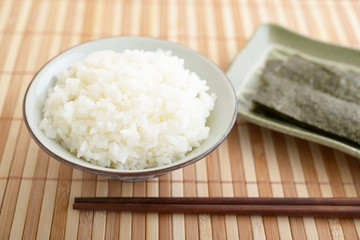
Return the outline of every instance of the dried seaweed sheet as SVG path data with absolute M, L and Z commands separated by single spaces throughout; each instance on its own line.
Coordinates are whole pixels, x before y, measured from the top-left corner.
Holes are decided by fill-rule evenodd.
M 357 104 L 351 103 L 314 89 L 307 85 L 300 85 L 284 78 L 281 78 L 274 74 L 267 73 L 263 84 L 261 85 L 253 99 L 254 102 L 262 105 L 276 112 L 289 116 L 297 121 L 313 126 L 319 129 L 353 141 L 360 144 L 360 108 Z
M 314 89 L 341 99 L 358 104 L 360 103 L 360 75 L 355 74 L 350 72 L 346 72 L 339 69 L 321 65 L 307 60 L 295 54 L 286 61 L 268 61 L 263 72 L 265 79 L 267 74 L 273 74 L 281 78 L 283 78 L 296 83 L 306 85 Z

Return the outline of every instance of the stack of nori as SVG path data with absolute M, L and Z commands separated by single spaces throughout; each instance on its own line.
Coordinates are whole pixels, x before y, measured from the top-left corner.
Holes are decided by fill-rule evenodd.
M 253 99 L 258 109 L 265 110 L 269 112 L 278 114 L 279 116 L 294 120 L 298 123 L 302 123 L 307 126 L 347 139 L 360 145 L 360 104 L 360 76 L 353 73 L 345 72 L 338 69 L 327 67 L 304 59 L 298 56 L 292 56 L 287 61 L 274 60 L 268 61 L 261 76 L 262 83 Z

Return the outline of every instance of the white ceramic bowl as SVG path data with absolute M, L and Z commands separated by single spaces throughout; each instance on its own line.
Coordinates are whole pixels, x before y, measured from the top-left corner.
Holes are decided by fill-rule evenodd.
M 84 171 L 122 180 L 142 180 L 156 177 L 195 162 L 203 158 L 215 149 L 226 138 L 234 123 L 237 115 L 236 97 L 233 88 L 225 74 L 211 61 L 200 54 L 188 48 L 178 44 L 163 40 L 145 37 L 139 37 L 125 36 L 123 37 L 117 37 L 100 39 L 83 43 L 67 50 L 61 53 L 48 62 L 35 76 L 31 82 L 25 95 L 23 107 L 23 114 L 26 125 L 32 137 L 42 149 L 52 157 L 63 163 Z M 141 170 L 118 170 L 97 166 L 78 158 L 60 145 L 59 143 L 46 137 L 43 132 L 39 128 L 39 124 L 42 118 L 42 110 L 48 89 L 53 86 L 56 75 L 62 70 L 69 67 L 79 61 L 92 52 L 111 49 L 118 52 L 122 52 L 126 49 L 140 49 L 153 51 L 159 48 L 165 50 L 169 50 L 175 55 L 185 60 L 185 68 L 197 73 L 202 79 L 206 79 L 211 92 L 215 92 L 217 96 L 214 108 L 207 120 L 206 125 L 210 127 L 210 133 L 208 138 L 202 142 L 200 146 L 187 154 L 184 158 L 165 166 Z

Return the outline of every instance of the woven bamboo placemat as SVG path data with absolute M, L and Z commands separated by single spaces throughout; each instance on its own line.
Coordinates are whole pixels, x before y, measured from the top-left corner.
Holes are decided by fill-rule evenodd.
M 159 178 L 143 182 L 121 182 L 75 170 L 48 157 L 31 139 L 23 122 L 22 113 L 22 100 L 27 86 L 36 72 L 51 58 L 61 51 L 84 41 L 108 36 L 139 35 L 158 37 L 183 44 L 204 54 L 225 70 L 259 24 L 273 22 L 314 38 L 360 48 L 360 2 L 355 0 L 306 0 L 302 1 L 268 0 L 121 0 L 0 0 L 0 199 L 1 203 L 0 226 L 0 238 L 57 239 L 185 239 L 293 239 L 358 239 L 360 235 L 360 223 L 359 219 L 242 216 L 230 215 L 219 216 L 213 215 L 170 214 L 115 212 L 73 211 L 72 204 L 75 196 L 183 196 L 320 197 L 357 197 L 360 193 L 360 161 L 329 148 L 282 134 L 239 120 L 224 143 L 210 155 L 197 163 Z

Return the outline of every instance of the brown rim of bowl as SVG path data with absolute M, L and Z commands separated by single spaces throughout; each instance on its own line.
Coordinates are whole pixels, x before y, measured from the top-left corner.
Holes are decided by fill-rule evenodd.
M 84 166 L 79 165 L 61 157 L 51 151 L 44 145 L 41 142 L 35 135 L 32 130 L 29 124 L 27 119 L 25 105 L 28 92 L 33 82 L 37 76 L 42 70 L 46 66 L 53 60 L 61 54 L 65 53 L 71 49 L 83 44 L 103 39 L 116 38 L 118 37 L 111 37 L 107 38 L 104 38 L 83 42 L 65 50 L 61 52 L 54 57 L 49 60 L 39 69 L 30 82 L 27 87 L 25 94 L 24 94 L 22 110 L 23 114 L 24 122 L 30 134 L 30 135 L 43 151 L 45 151 L 48 155 L 62 163 L 63 163 L 76 169 L 91 173 L 98 174 L 106 176 L 121 177 L 121 176 L 128 177 L 135 177 L 141 175 L 145 176 L 154 175 L 159 175 L 164 174 L 168 172 L 173 171 L 191 164 L 205 157 L 215 150 L 227 137 L 234 125 L 236 120 L 237 114 L 237 100 L 234 88 L 225 73 L 223 73 L 230 86 L 232 91 L 234 95 L 234 100 L 235 106 L 231 122 L 227 130 L 219 140 L 208 150 L 196 157 L 180 164 L 169 167 L 164 166 L 164 168 L 156 170 L 147 169 L 143 169 L 139 172 L 135 170 L 130 170 L 133 172 L 115 172 L 98 169 L 89 168 Z M 189 49 L 202 57 L 207 61 L 211 63 L 214 67 L 223 72 L 217 65 L 201 54 L 187 47 L 177 43 L 171 42 L 163 39 L 159 39 L 158 40 L 167 42 Z M 156 38 L 138 36 L 136 37 L 145 38 L 157 39 Z

